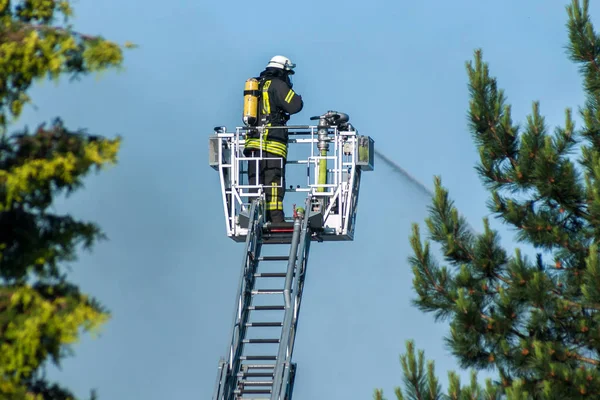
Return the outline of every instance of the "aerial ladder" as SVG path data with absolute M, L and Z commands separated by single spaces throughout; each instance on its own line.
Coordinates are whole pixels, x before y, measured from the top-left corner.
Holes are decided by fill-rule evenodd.
M 296 368 L 292 358 L 309 252 L 311 242 L 352 241 L 354 236 L 359 191 L 362 171 L 372 171 L 374 167 L 374 142 L 371 137 L 362 135 L 350 124 L 348 115 L 333 110 L 310 120 L 318 120 L 318 125 L 302 125 L 268 128 L 288 130 L 290 150 L 286 164 L 286 179 L 290 179 L 293 167 L 298 168 L 304 183 L 286 187 L 286 202 L 294 196 L 303 201 L 283 223 L 266 222 L 264 189 L 261 183 L 250 185 L 247 178 L 247 164 L 266 158 L 261 154 L 257 157 L 246 157 L 243 150 L 246 136 L 250 129 L 264 130 L 264 127 L 237 127 L 234 132 L 227 132 L 227 127 L 217 127 L 209 139 L 209 165 L 219 173 L 227 237 L 245 245 L 231 333 L 226 355 L 219 362 L 213 400 L 237 400 L 246 399 L 291 400 Z M 295 149 L 298 154 L 297 159 L 291 159 Z M 271 248 L 278 249 L 269 254 Z

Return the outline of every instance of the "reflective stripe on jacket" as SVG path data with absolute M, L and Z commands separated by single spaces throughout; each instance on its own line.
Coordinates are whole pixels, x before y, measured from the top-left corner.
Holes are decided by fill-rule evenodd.
M 301 96 L 294 92 L 290 86 L 283 80 L 276 76 L 270 76 L 266 74 L 260 78 L 261 80 L 259 87 L 261 94 L 259 101 L 259 114 L 258 112 L 259 125 L 272 126 L 282 126 L 286 124 L 290 115 L 295 114 L 301 111 L 303 107 L 303 101 Z M 246 141 L 245 148 L 250 149 L 261 149 L 282 157 L 287 159 L 287 152 L 288 134 L 287 129 L 271 129 L 265 128 L 262 137 L 262 147 L 258 131 L 249 133 Z

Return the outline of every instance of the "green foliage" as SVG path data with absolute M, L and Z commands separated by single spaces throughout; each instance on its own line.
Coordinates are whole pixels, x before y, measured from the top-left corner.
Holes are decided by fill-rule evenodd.
M 122 48 L 115 43 L 105 40 L 100 36 L 86 35 L 73 31 L 72 26 L 67 24 L 73 12 L 69 1 L 43 0 L 24 0 L 18 1 L 0 0 L 0 131 L 5 132 L 10 117 L 19 118 L 23 108 L 30 100 L 26 92 L 35 80 L 47 78 L 58 80 L 60 76 L 69 75 L 72 79 L 93 72 L 99 72 L 112 67 L 120 67 L 123 60 Z M 66 26 L 56 26 L 56 21 L 62 19 Z
M 0 0 L 0 162 L 0 399 L 63 400 L 75 398 L 69 390 L 47 381 L 43 370 L 48 362 L 57 364 L 72 351 L 70 346 L 77 342 L 83 331 L 95 332 L 111 315 L 98 301 L 81 292 L 77 286 L 69 282 L 61 264 L 75 260 L 78 245 L 91 250 L 94 243 L 104 237 L 99 227 L 93 223 L 79 221 L 69 215 L 59 215 L 51 212 L 51 205 L 58 194 L 69 194 L 82 187 L 83 179 L 92 171 L 117 162 L 120 138 L 108 139 L 81 131 L 69 131 L 58 117 L 49 127 L 42 123 L 32 134 L 26 129 L 8 136 L 9 117 L 18 118 L 29 99 L 27 92 L 35 80 L 56 79 L 65 74 L 74 77 L 121 66 L 123 58 L 122 48 L 105 39 L 73 32 L 70 26 L 59 26 L 54 23 L 60 16 L 65 23 L 73 13 L 69 1 L 43 0 L 28 0 L 16 1 Z
M 461 368 L 492 369 L 499 373 L 498 389 L 509 399 L 600 399 L 600 265 L 597 245 L 600 240 L 600 59 L 600 38 L 595 32 L 588 13 L 588 1 L 573 0 L 567 8 L 570 59 L 579 64 L 584 81 L 586 104 L 579 110 L 584 126 L 577 132 L 570 108 L 565 111 L 565 125 L 549 133 L 538 102 L 534 102 L 531 113 L 522 127 L 512 121 L 510 106 L 478 49 L 467 66 L 470 94 L 469 127 L 480 154 L 480 161 L 476 169 L 491 196 L 488 207 L 497 218 L 516 230 L 516 241 L 530 245 L 539 251 L 534 258 L 527 258 L 518 248 L 512 256 L 500 246 L 498 235 L 484 218 L 484 231 L 479 234 L 469 231 L 466 221 L 460 217 L 439 177 L 435 178 L 435 195 L 427 222 L 429 240 L 437 242 L 442 248 L 446 265 L 439 265 L 431 253 L 429 242 L 422 243 L 419 227 L 415 223 L 410 241 L 414 253 L 409 259 L 414 272 L 415 304 L 422 310 L 433 314 L 436 319 L 450 319 L 451 332 L 447 343 Z M 578 145 L 580 150 L 579 159 L 574 156 Z
M 446 394 L 442 393 L 442 389 L 435 374 L 435 365 L 432 360 L 425 363 L 424 350 L 419 350 L 416 356 L 413 341 L 406 341 L 406 352 L 400 356 L 403 374 L 404 391 L 399 386 L 395 388 L 396 400 L 500 400 L 500 394 L 497 386 L 489 378 L 483 388 L 477 383 L 476 373 L 472 371 L 470 384 L 466 387 L 461 384 L 459 376 L 453 372 L 448 372 L 449 386 Z M 373 396 L 374 400 L 386 400 L 381 389 L 376 389 Z M 520 382 L 516 382 L 514 388 L 519 391 Z M 508 396 L 508 400 L 520 400 L 520 398 Z M 425 373 L 425 364 L 427 369 Z

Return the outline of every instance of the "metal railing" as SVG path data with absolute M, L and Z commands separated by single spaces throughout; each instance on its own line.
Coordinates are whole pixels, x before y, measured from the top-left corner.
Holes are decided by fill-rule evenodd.
M 324 223 L 323 236 L 340 236 L 329 240 L 353 240 L 353 221 L 359 186 L 360 171 L 373 169 L 373 140 L 369 137 L 360 135 L 350 124 L 334 125 L 324 123 L 322 115 L 318 125 L 268 126 L 269 130 L 286 129 L 288 134 L 288 155 L 285 165 L 286 183 L 297 180 L 296 185 L 286 185 L 284 203 L 303 204 L 307 196 L 314 200 L 315 208 L 319 205 Z M 285 163 L 282 157 L 266 157 L 261 150 L 256 150 L 259 156 L 252 156 L 244 153 L 247 135 L 251 129 L 258 130 L 262 148 L 262 132 L 266 127 L 249 128 L 245 127 L 237 127 L 235 132 L 226 132 L 226 127 L 218 127 L 209 139 L 209 164 L 219 172 L 227 233 L 231 237 L 237 241 L 243 241 L 247 232 L 244 222 L 252 200 L 257 197 L 264 197 L 266 186 L 261 182 L 250 184 L 248 177 L 248 163 L 255 163 L 256 170 L 260 172 L 260 161 L 270 159 L 279 160 L 281 167 Z M 277 186 L 280 190 L 284 189 L 282 179 Z M 326 169 L 326 175 L 320 174 L 322 169 Z M 296 193 L 301 193 L 300 197 L 291 197 Z

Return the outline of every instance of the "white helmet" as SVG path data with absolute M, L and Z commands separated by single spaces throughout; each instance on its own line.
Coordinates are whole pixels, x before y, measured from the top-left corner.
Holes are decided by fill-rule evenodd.
M 267 68 L 270 67 L 276 68 L 283 69 L 289 73 L 291 75 L 295 73 L 293 69 L 297 66 L 293 63 L 292 63 L 290 59 L 284 56 L 278 55 L 273 57 L 270 61 L 267 66 Z

